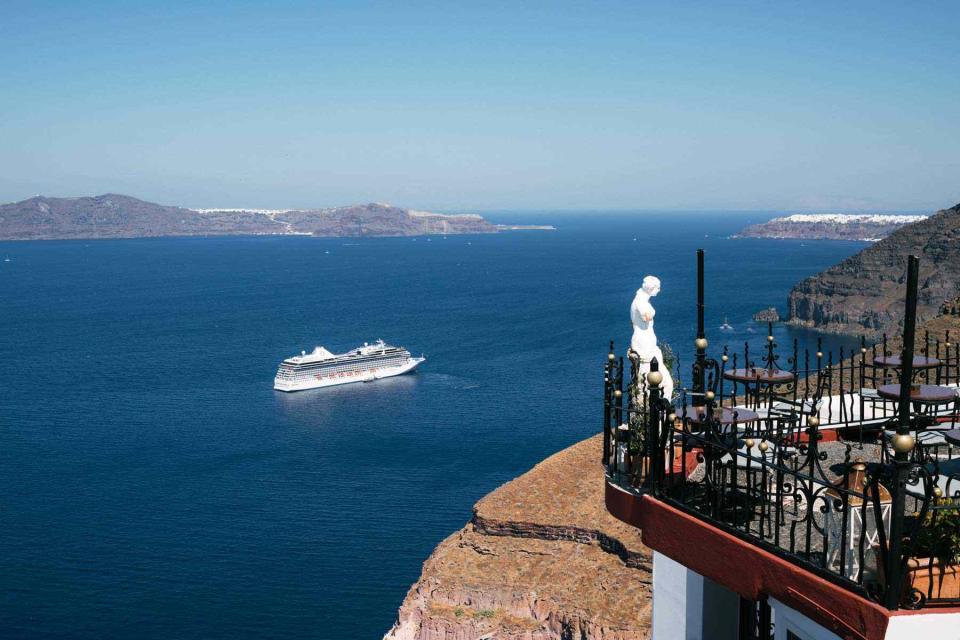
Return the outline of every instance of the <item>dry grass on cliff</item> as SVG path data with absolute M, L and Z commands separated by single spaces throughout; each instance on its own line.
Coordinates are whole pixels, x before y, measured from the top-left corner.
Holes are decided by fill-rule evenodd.
M 483 521 L 509 523 L 555 528 L 559 525 L 584 531 L 593 531 L 619 541 L 629 550 L 639 554 L 649 554 L 642 543 L 639 530 L 618 520 L 608 513 L 605 506 L 603 471 L 600 464 L 602 436 L 597 435 L 554 455 L 535 466 L 531 471 L 499 488 L 479 501 L 474 510 L 477 518 Z
M 643 632 L 649 625 L 651 601 L 651 575 L 645 571 L 628 567 L 616 556 L 593 545 L 566 541 L 482 535 L 468 528 L 444 541 L 424 566 L 424 577 L 428 579 L 432 602 L 450 606 L 470 607 L 479 610 L 501 610 L 516 618 L 542 624 L 551 614 L 611 630 Z
M 421 580 L 407 593 L 393 637 L 438 640 L 444 638 L 472 638 L 494 631 L 496 638 L 546 640 L 569 637 L 611 640 L 644 640 L 649 637 L 652 601 L 648 551 L 641 543 L 639 531 L 611 517 L 604 506 L 600 435 L 555 454 L 525 474 L 494 491 L 476 504 L 474 521 L 442 542 L 424 564 Z
M 481 628 L 493 629 L 499 627 L 514 631 L 530 631 L 540 628 L 540 624 L 528 618 L 523 618 L 512 614 L 502 608 L 494 609 L 483 609 L 460 605 L 456 606 L 437 603 L 431 603 L 428 607 L 429 615 L 446 618 L 455 623 L 469 619 Z

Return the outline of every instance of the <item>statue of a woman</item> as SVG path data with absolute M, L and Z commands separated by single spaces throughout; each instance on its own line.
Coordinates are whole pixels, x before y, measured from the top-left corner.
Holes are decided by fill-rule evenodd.
M 631 350 L 636 353 L 640 364 L 640 373 L 645 374 L 651 369 L 649 364 L 655 357 L 658 361 L 660 371 L 663 375 L 663 381 L 661 387 L 665 398 L 671 398 L 673 390 L 673 384 L 672 377 L 666 367 L 661 349 L 657 345 L 657 339 L 654 329 L 654 319 L 656 312 L 651 303 L 651 298 L 655 297 L 660 291 L 660 279 L 648 274 L 643 280 L 642 287 L 638 290 L 631 306 L 631 319 L 634 329 L 631 344 Z
M 653 276 L 646 276 L 643 281 L 642 287 L 638 290 L 631 306 L 631 319 L 634 329 L 630 347 L 644 360 L 649 361 L 658 354 L 657 339 L 654 330 L 654 318 L 656 312 L 650 300 L 660 292 L 660 280 Z

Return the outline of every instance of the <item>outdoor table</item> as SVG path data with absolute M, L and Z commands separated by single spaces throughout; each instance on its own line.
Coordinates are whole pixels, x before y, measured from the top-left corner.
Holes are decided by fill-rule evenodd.
M 737 437 L 741 429 L 740 425 L 756 421 L 759 417 L 756 412 L 746 409 L 715 406 L 713 410 L 713 419 L 718 421 L 720 426 L 720 432 L 726 440 Z M 690 425 L 699 428 L 706 424 L 706 406 L 689 404 L 685 408 L 688 421 Z M 726 449 L 709 446 L 702 446 L 704 456 L 715 458 L 719 458 L 726 454 Z
M 946 431 L 942 434 L 947 443 L 956 446 L 960 446 L 960 429 L 954 429 L 952 430 Z
M 915 405 L 926 404 L 930 405 L 941 404 L 952 402 L 957 399 L 957 388 L 933 385 L 922 384 L 920 385 L 911 385 L 910 392 L 910 399 Z M 894 400 L 898 400 L 900 396 L 900 384 L 889 384 L 879 387 L 877 390 L 878 395 L 887 399 Z
M 889 356 L 878 356 L 873 361 L 874 366 L 882 368 L 898 369 L 902 367 L 902 358 L 898 355 L 891 355 Z M 913 370 L 932 369 L 939 367 L 941 363 L 940 359 L 926 356 L 914 356 L 913 361 Z
M 757 407 L 760 403 L 761 385 L 770 386 L 795 382 L 795 376 L 792 372 L 771 368 L 748 367 L 729 370 L 724 372 L 723 377 L 728 380 L 741 383 L 747 388 L 747 396 L 754 398 Z
M 772 369 L 751 367 L 745 368 L 734 369 L 724 372 L 723 377 L 729 380 L 740 382 L 747 384 L 752 383 L 773 385 L 780 384 L 784 384 L 795 381 L 795 375 L 791 372 L 778 369 Z
M 713 419 L 725 426 L 757 421 L 759 417 L 757 413 L 751 410 L 741 408 L 735 409 L 728 407 L 714 407 L 713 414 Z M 686 414 L 689 420 L 693 424 L 701 424 L 706 422 L 706 406 L 686 405 Z
M 927 356 L 919 355 L 913 357 L 913 375 L 915 380 L 919 374 L 924 373 L 924 380 L 929 382 L 929 371 L 938 369 L 942 363 L 939 359 Z M 898 355 L 877 356 L 873 361 L 873 366 L 878 368 L 896 370 L 898 371 L 902 369 L 902 357 Z

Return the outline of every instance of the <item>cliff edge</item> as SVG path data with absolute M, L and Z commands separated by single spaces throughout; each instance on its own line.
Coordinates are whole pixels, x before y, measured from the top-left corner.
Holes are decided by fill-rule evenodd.
M 556 640 L 574 638 L 589 640 L 647 640 L 650 636 L 651 596 L 650 551 L 641 544 L 639 531 L 613 518 L 604 508 L 601 439 L 598 435 L 553 455 L 523 475 L 492 492 L 475 505 L 473 518 L 465 527 L 442 542 L 424 564 L 421 577 L 410 589 L 385 640 Z
M 960 295 L 960 204 L 948 209 L 942 210 L 924 220 L 902 227 L 884 239 L 836 265 L 795 285 L 788 297 L 789 323 L 835 333 L 862 334 L 872 337 L 885 331 L 894 332 L 899 326 L 903 314 L 905 273 L 907 256 L 914 253 L 920 257 L 918 321 L 935 316 L 942 305 Z

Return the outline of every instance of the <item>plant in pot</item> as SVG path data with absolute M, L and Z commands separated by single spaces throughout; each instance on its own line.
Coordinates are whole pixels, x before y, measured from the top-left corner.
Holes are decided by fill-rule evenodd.
M 646 451 L 647 431 L 649 427 L 649 389 L 645 376 L 637 376 L 631 383 L 629 390 L 629 396 L 631 400 L 631 412 L 628 427 L 629 433 L 627 446 L 633 463 L 633 475 L 638 478 L 649 469 L 649 461 L 641 456 Z M 664 343 L 660 345 L 663 356 L 663 362 L 659 364 L 661 368 L 671 372 L 675 385 L 673 395 L 669 400 L 673 403 L 680 395 L 679 389 L 682 384 L 677 372 L 679 360 L 669 344 Z M 670 457 L 664 452 L 669 469 Z
M 942 499 L 933 504 L 921 522 L 917 523 L 917 527 L 907 564 L 906 588 L 915 594 L 919 593 L 925 600 L 938 599 L 960 599 L 960 502 Z
M 627 442 L 624 446 L 628 449 L 631 466 L 630 471 L 634 484 L 639 484 L 646 475 L 649 468 L 649 460 L 645 459 L 649 415 L 648 398 L 648 388 L 645 376 L 640 375 L 632 380 L 629 388 L 630 408 L 629 421 L 627 425 Z

